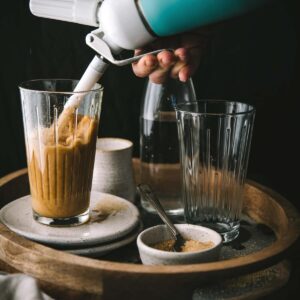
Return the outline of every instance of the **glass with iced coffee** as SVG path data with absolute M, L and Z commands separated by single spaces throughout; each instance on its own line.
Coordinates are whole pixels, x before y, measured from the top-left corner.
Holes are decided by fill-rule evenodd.
M 34 80 L 23 83 L 19 86 L 21 97 L 29 178 L 32 201 L 33 216 L 36 221 L 47 225 L 60 226 L 79 225 L 89 220 L 89 207 L 95 152 L 103 89 L 97 83 L 92 90 L 86 91 L 73 92 L 77 84 L 75 80 L 56 80 Z

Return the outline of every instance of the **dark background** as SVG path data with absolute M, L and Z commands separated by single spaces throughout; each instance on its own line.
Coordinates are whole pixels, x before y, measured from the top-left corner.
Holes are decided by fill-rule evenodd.
M 272 4 L 248 15 L 230 21 L 223 25 L 211 39 L 209 48 L 198 71 L 193 78 L 198 98 L 212 98 L 238 100 L 255 104 L 257 111 L 251 153 L 248 171 L 248 177 L 270 187 L 283 195 L 300 209 L 298 186 L 299 182 L 299 153 L 298 149 L 299 129 L 298 93 L 299 53 L 298 47 L 299 35 L 297 31 L 299 14 L 295 1 L 273 1 Z M 20 0 L 8 2 L 0 12 L 0 121 L 1 131 L 0 164 L 0 176 L 26 166 L 22 121 L 18 84 L 26 80 L 40 78 L 70 78 L 79 79 L 94 54 L 85 43 L 85 36 L 92 28 L 85 26 L 57 21 L 37 18 L 30 14 L 28 0 Z M 139 120 L 140 106 L 145 80 L 134 77 L 130 66 L 119 68 L 112 66 L 101 80 L 105 88 L 99 136 L 111 136 L 128 138 L 134 142 L 134 155 L 139 156 Z

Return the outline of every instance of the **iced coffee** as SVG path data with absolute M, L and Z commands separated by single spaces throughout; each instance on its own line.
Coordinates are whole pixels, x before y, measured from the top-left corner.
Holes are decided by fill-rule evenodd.
M 39 222 L 50 225 L 73 225 L 82 223 L 88 220 L 89 214 L 90 192 L 91 188 L 100 109 L 100 98 L 95 96 L 94 101 L 90 96 L 86 102 L 83 109 L 78 108 L 72 109 L 70 113 L 63 115 L 63 122 L 59 122 L 63 109 L 57 110 L 57 105 L 48 105 L 50 109 L 40 105 L 40 102 L 34 107 L 23 102 L 28 92 L 21 90 L 23 113 L 25 132 L 27 153 L 28 169 L 33 212 L 34 218 Z M 31 92 L 32 99 L 37 98 Z M 43 112 L 40 112 L 40 107 L 44 107 Z

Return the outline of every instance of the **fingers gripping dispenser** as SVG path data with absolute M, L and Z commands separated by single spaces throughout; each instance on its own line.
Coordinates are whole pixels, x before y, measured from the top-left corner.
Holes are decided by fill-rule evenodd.
M 188 31 L 203 26 L 230 18 L 247 12 L 254 9 L 269 0 L 227 0 L 223 1 L 201 0 L 63 0 L 30 0 L 30 8 L 32 13 L 37 16 L 82 24 L 97 27 L 97 29 L 88 34 L 86 38 L 86 43 L 98 53 L 91 62 L 77 86 L 75 90 L 86 90 L 92 87 L 102 76 L 110 63 L 120 66 L 126 65 L 138 60 L 147 53 L 124 60 L 119 60 L 115 59 L 115 55 L 119 54 L 123 49 L 133 50 L 141 47 L 153 41 L 158 37 L 168 36 Z M 163 50 L 157 50 L 149 53 L 155 54 Z

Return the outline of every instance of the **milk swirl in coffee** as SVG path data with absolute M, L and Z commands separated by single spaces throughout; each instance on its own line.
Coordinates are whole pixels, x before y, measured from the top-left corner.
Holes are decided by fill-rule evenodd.
M 88 210 L 93 169 L 95 148 L 97 133 L 98 121 L 90 117 L 77 115 L 72 114 L 68 116 L 68 120 L 63 128 L 60 128 L 59 132 L 52 126 L 49 128 L 38 128 L 35 132 L 31 132 L 28 140 L 30 151 L 28 165 L 33 210 L 40 215 L 51 218 L 65 218 L 81 214 Z M 85 170 L 83 175 L 82 170 Z

